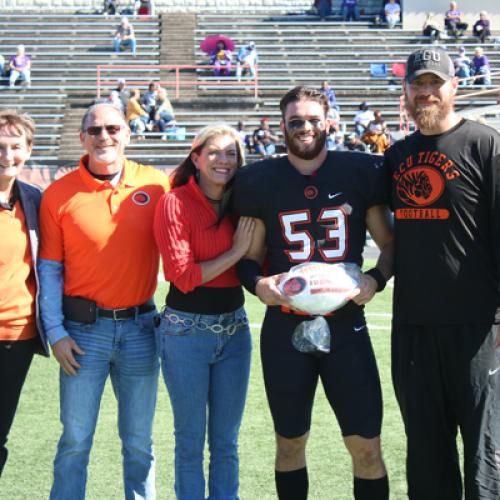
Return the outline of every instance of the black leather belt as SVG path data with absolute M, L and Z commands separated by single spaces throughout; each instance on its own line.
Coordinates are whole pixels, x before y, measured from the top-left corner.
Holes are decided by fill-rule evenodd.
M 97 308 L 97 316 L 104 318 L 112 319 L 116 321 L 123 320 L 127 320 L 133 318 L 138 315 L 153 311 L 155 308 L 155 304 L 150 301 L 140 305 L 128 308 L 110 309 Z
M 153 311 L 155 307 L 154 301 L 151 299 L 141 305 L 125 308 L 110 309 L 97 307 L 95 301 L 89 300 L 81 297 L 67 296 L 63 296 L 63 310 L 65 319 L 88 324 L 94 324 L 97 317 L 111 319 L 117 321 L 122 320 L 126 320 L 134 318 L 138 315 Z

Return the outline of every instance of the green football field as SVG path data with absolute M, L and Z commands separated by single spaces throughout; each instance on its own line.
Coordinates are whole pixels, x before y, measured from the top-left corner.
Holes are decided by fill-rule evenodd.
M 10 455 L 0 483 L 0 500 L 35 500 L 48 498 L 52 474 L 52 463 L 61 429 L 58 417 L 58 366 L 53 357 L 49 360 L 37 356 L 30 371 L 8 443 Z M 274 491 L 274 441 L 273 428 L 264 393 L 259 355 L 259 330 L 265 308 L 253 297 L 247 297 L 246 307 L 252 327 L 254 350 L 249 392 L 240 438 L 240 496 L 242 500 L 276 499 Z M 404 464 L 405 439 L 401 419 L 393 393 L 390 372 L 390 304 L 392 287 L 388 286 L 384 292 L 378 295 L 367 307 L 367 316 L 381 376 L 384 398 L 384 422 L 382 434 L 383 453 L 389 473 L 392 499 L 405 499 Z M 308 446 L 308 466 L 310 481 L 310 500 L 352 499 L 351 465 L 334 416 L 326 401 L 322 389 L 318 386 L 310 440 Z M 117 408 L 109 382 L 103 397 L 89 468 L 87 498 L 91 500 L 123 499 L 120 445 L 116 428 Z M 171 411 L 165 387 L 161 379 L 154 431 L 154 438 L 157 461 L 156 473 L 158 499 L 173 498 L 173 450 L 174 442 Z M 164 283 L 159 286 L 156 297 L 158 305 L 163 303 L 166 287 Z

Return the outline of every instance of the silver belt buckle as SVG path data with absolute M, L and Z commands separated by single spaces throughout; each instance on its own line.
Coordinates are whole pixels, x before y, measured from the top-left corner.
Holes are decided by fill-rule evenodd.
M 124 311 L 130 308 L 120 308 L 118 309 L 113 309 L 113 320 L 116 321 L 126 320 L 128 318 L 120 318 L 116 316 L 116 313 L 122 311 Z

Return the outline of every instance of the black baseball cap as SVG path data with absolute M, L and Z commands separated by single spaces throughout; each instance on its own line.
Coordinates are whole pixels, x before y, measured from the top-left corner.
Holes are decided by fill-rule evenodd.
M 406 67 L 405 80 L 410 83 L 422 74 L 431 73 L 446 81 L 449 80 L 455 76 L 455 71 L 453 63 L 451 59 L 443 49 L 436 47 L 421 49 L 414 52 L 407 58 Z

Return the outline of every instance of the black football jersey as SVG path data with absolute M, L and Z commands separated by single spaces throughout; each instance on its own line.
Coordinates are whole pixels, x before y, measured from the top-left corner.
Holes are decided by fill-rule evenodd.
M 492 322 L 495 309 L 500 302 L 498 297 L 500 252 L 500 135 L 489 127 L 464 119 L 450 130 L 440 135 L 426 136 L 417 132 L 398 142 L 386 152 L 386 164 L 392 178 L 391 200 L 395 221 L 395 264 L 394 319 L 399 324 L 433 325 L 478 324 Z
M 257 162 L 238 170 L 233 191 L 233 209 L 237 214 L 256 217 L 264 222 L 266 229 L 267 263 L 269 275 L 285 272 L 298 263 L 312 261 L 332 263 L 345 261 L 362 265 L 362 255 L 366 234 L 365 214 L 371 206 L 389 203 L 387 175 L 384 171 L 383 158 L 363 153 L 349 152 L 329 152 L 324 162 L 310 177 L 303 175 L 291 165 L 287 156 Z

